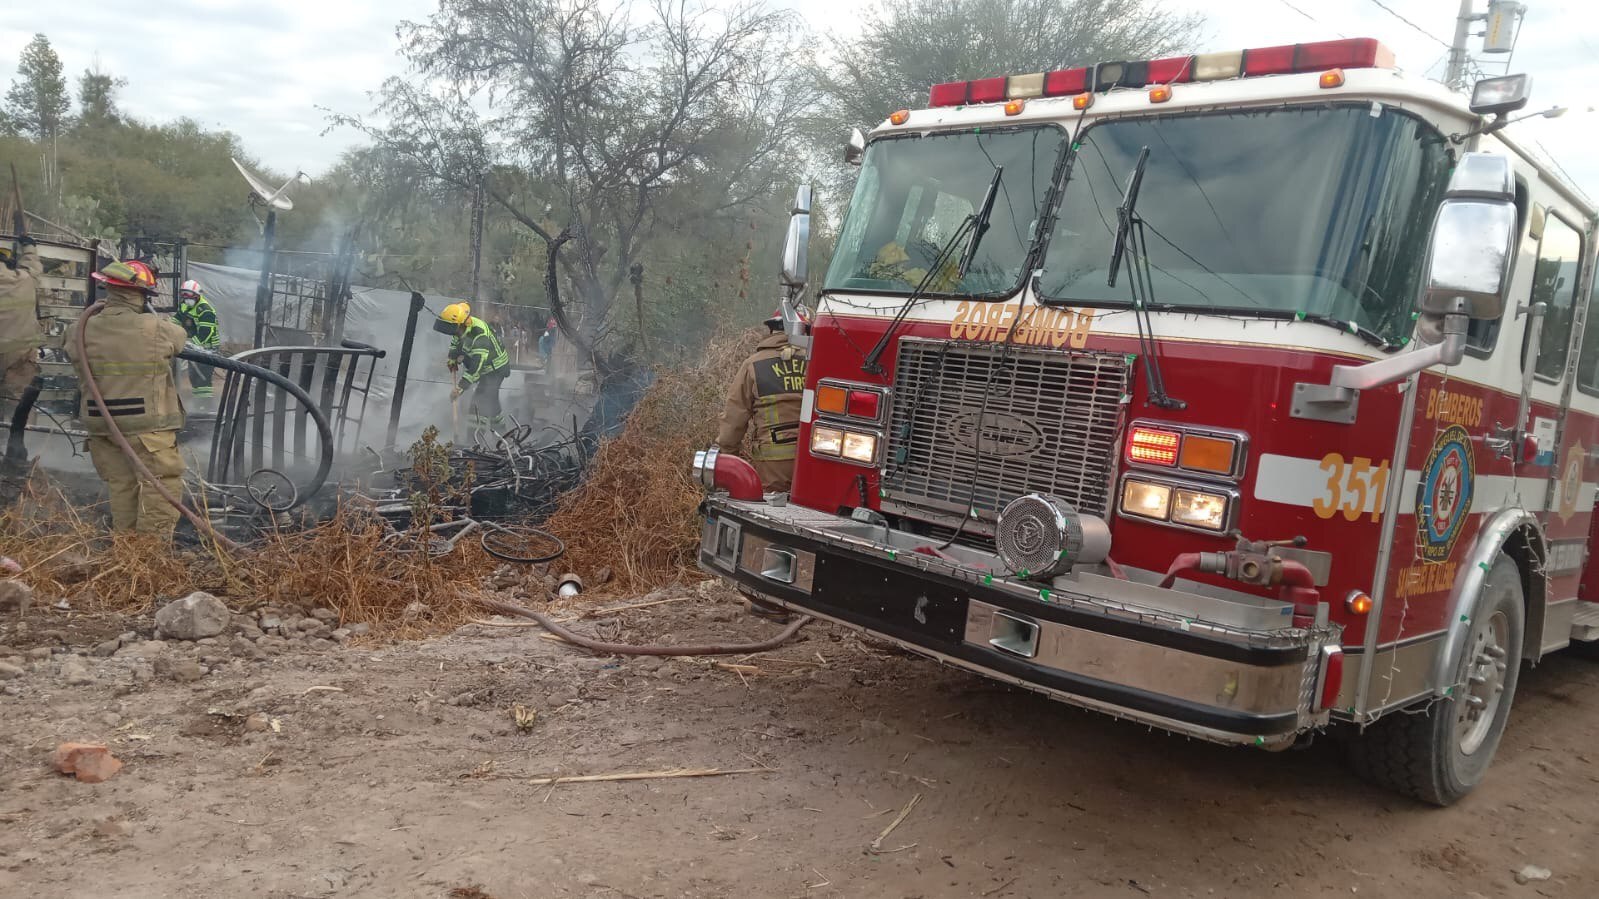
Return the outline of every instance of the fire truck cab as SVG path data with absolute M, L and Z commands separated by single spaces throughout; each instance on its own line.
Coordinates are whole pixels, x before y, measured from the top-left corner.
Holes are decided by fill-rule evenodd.
M 762 601 L 857 628 L 931 658 L 1072 703 L 1200 739 L 1281 750 L 1335 723 L 1362 774 L 1423 801 L 1446 806 L 1482 781 L 1504 729 L 1522 666 L 1599 634 L 1599 575 L 1587 568 L 1599 467 L 1599 325 L 1593 288 L 1595 209 L 1505 127 L 1529 99 L 1525 75 L 1483 80 L 1468 99 L 1401 70 L 1378 41 L 1356 39 L 1092 66 L 934 86 L 929 108 L 897 112 L 846 151 L 862 170 L 810 317 L 801 315 L 809 191 L 800 192 L 783 261 L 789 334 L 810 350 L 794 484 L 788 495 L 767 495 L 731 446 L 698 453 L 694 470 L 707 488 L 700 565 Z

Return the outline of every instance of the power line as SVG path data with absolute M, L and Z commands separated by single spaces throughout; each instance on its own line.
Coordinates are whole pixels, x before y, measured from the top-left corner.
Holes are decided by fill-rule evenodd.
M 1292 10 L 1313 23 L 1320 25 L 1321 23 L 1313 16 L 1286 0 L 1278 0 L 1281 4 Z
M 1278 2 L 1308 20 L 1321 27 L 1328 27 L 1317 18 L 1298 6 L 1288 0 L 1278 0 Z M 1331 29 L 1334 33 L 1338 34 L 1340 38 L 1347 37 L 1344 33 L 1340 32 L 1335 29 Z
M 1443 40 L 1393 9 L 1381 0 L 1371 0 L 1374 4 L 1419 33 L 1427 37 L 1447 49 L 1452 49 L 1451 44 Z

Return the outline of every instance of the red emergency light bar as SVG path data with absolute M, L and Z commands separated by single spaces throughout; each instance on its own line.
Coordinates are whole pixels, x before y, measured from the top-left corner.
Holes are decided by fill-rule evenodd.
M 1116 87 L 1129 88 L 1234 78 L 1322 71 L 1337 68 L 1392 68 L 1395 63 L 1393 52 L 1374 39 L 1362 38 L 1279 46 L 1145 61 L 1102 62 L 1094 66 L 1052 71 L 1042 75 L 1042 91 L 1038 90 L 1039 74 L 940 83 L 931 87 L 930 107 L 944 107 L 1000 102 L 1009 99 L 1043 96 L 1050 97 L 1106 91 Z

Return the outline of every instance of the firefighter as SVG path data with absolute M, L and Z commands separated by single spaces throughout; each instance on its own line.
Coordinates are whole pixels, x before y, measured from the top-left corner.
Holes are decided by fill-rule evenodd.
M 171 365 L 188 340 L 184 329 L 165 317 L 146 313 L 146 299 L 156 294 L 156 276 L 149 266 L 139 261 L 115 261 L 91 276 L 106 287 L 105 309 L 93 319 L 80 318 L 74 328 L 84 333 L 84 358 L 77 358 L 76 330 L 67 345 L 80 380 L 89 366 L 111 417 L 143 463 L 172 495 L 181 497 L 184 463 L 177 446 L 177 435 L 185 420 Z M 110 489 L 112 525 L 115 531 L 131 531 L 171 538 L 180 513 L 153 487 L 143 482 L 136 468 L 110 436 L 108 424 L 85 386 L 78 415 L 89 436 L 87 446 L 94 468 Z
M 510 371 L 509 357 L 497 335 L 485 321 L 472 315 L 469 304 L 462 302 L 447 306 L 434 324 L 435 331 L 453 335 L 446 364 L 453 376 L 459 371 L 460 381 L 452 388 L 451 401 L 455 401 L 469 389 L 473 390 L 468 413 L 475 431 L 499 429 L 503 422 L 499 391 Z
M 793 479 L 806 358 L 799 349 L 789 344 L 780 311 L 764 322 L 771 332 L 743 364 L 731 386 L 721 415 L 717 445 L 730 451 L 739 453 L 752 420 L 755 425 L 750 458 L 766 490 L 776 492 L 788 491 Z
M 173 319 L 184 329 L 190 343 L 208 352 L 215 353 L 220 352 L 220 328 L 216 309 L 205 296 L 198 281 L 191 279 L 183 282 L 179 291 L 179 305 Z M 192 394 L 197 398 L 214 396 L 213 376 L 213 367 L 190 362 L 188 366 Z
M 27 235 L 25 218 L 19 208 L 14 217 L 15 246 L 0 246 L 0 394 L 17 402 L 17 414 L 12 423 L 6 454 L 9 459 L 24 456 L 21 429 L 26 423 L 26 415 L 41 387 L 38 351 L 44 340 L 44 332 L 38 318 L 37 290 L 43 269 L 35 242 Z
M 558 323 L 554 317 L 548 319 L 546 327 L 538 340 L 538 347 L 545 369 L 548 370 L 551 364 L 553 353 L 558 332 Z

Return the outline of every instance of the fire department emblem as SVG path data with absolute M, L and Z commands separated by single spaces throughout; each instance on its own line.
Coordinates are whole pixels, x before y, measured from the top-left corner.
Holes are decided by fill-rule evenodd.
M 1568 447 L 1565 457 L 1559 486 L 1558 513 L 1562 521 L 1569 520 L 1576 512 L 1582 488 L 1583 462 L 1588 451 L 1579 442 Z
M 1448 558 L 1471 510 L 1474 487 L 1474 460 L 1470 437 L 1464 428 L 1457 425 L 1445 429 L 1439 436 L 1422 470 L 1422 480 L 1417 506 L 1417 519 L 1420 531 L 1420 548 L 1423 558 L 1429 561 L 1441 561 Z

